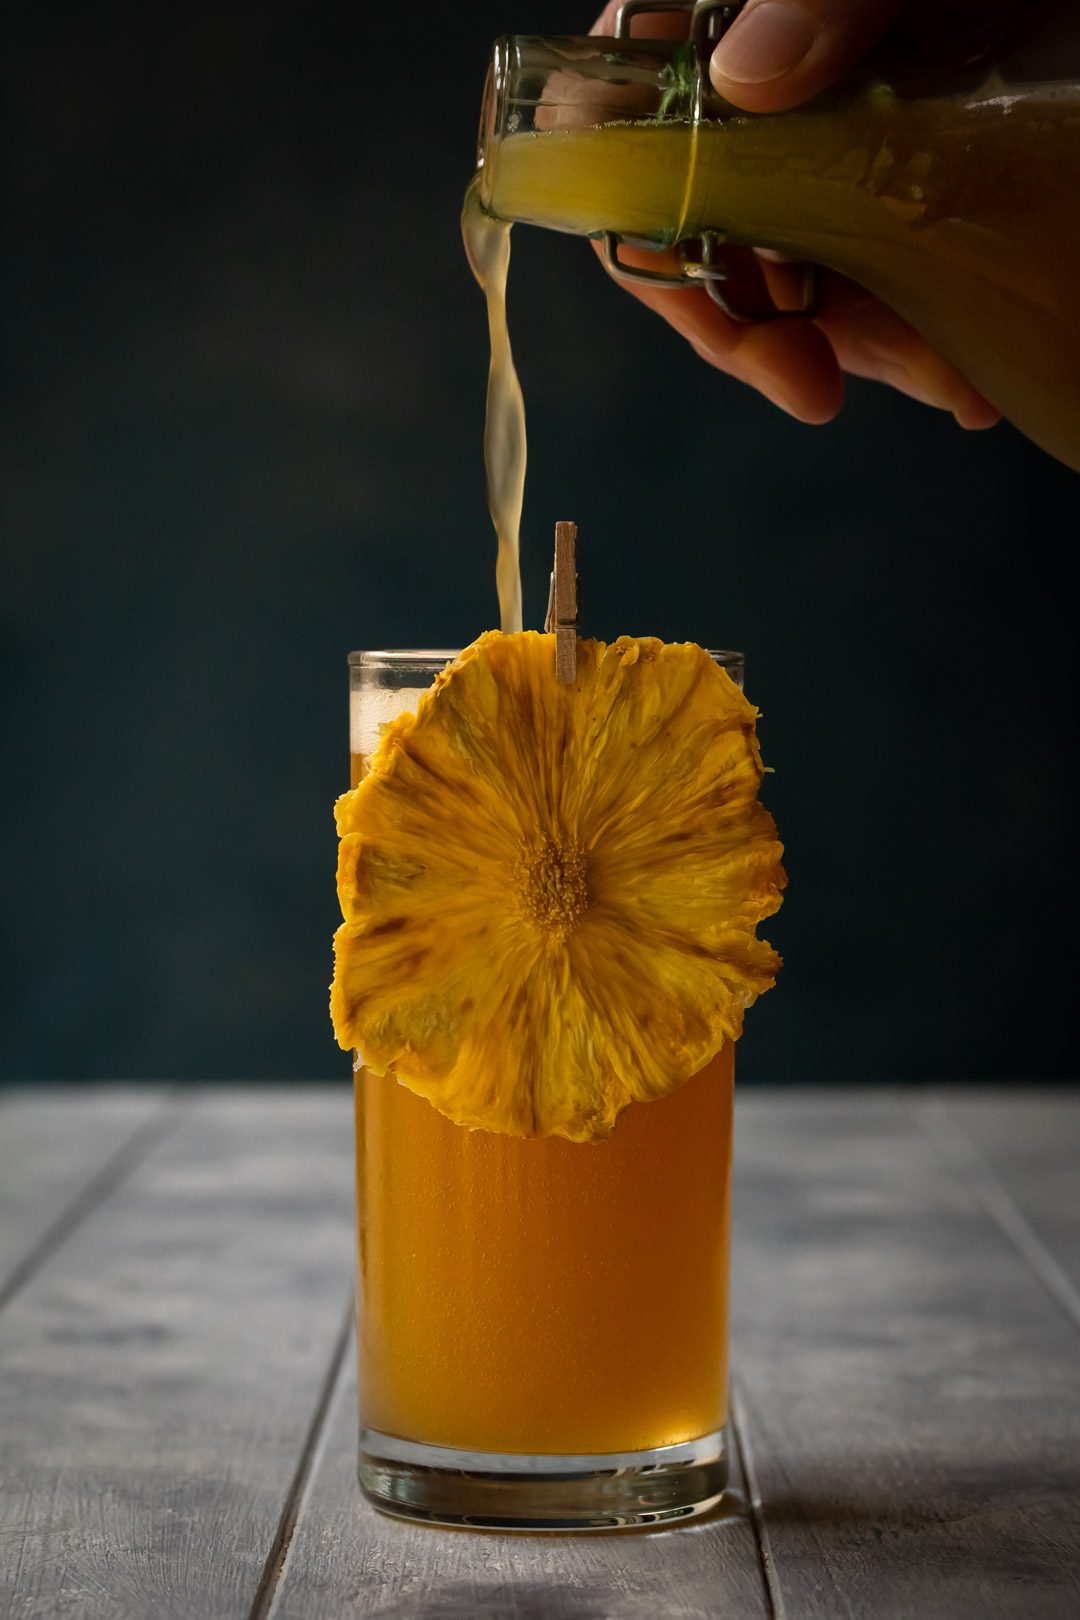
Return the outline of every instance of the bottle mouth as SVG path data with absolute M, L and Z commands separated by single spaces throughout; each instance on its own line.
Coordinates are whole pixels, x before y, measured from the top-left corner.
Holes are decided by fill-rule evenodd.
M 486 75 L 482 98 L 477 143 L 477 169 L 482 171 L 493 155 L 493 146 L 500 119 L 500 108 L 504 102 L 509 51 L 509 40 L 501 38 L 494 43 Z
M 492 209 L 500 147 L 505 138 L 531 134 L 548 135 L 625 122 L 685 121 L 694 118 L 701 81 L 701 62 L 695 47 L 684 40 L 626 40 L 595 36 L 561 36 L 503 35 L 492 46 L 482 97 L 477 143 L 477 190 L 484 210 Z

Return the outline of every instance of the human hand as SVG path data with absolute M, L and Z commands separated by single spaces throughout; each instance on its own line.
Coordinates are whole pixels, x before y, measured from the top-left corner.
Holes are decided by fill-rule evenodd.
M 819 272 L 817 309 L 813 317 L 794 316 L 749 326 L 729 319 L 703 288 L 667 289 L 626 282 L 633 295 L 663 316 L 707 362 L 751 385 L 797 419 L 815 424 L 832 420 L 843 406 L 845 373 L 884 382 L 913 398 L 951 412 L 962 428 L 992 427 L 1001 416 L 922 336 L 878 298 L 834 271 Z M 751 0 L 716 48 L 710 64 L 710 79 L 720 95 L 751 112 L 770 113 L 796 106 L 848 75 L 863 55 L 890 29 L 902 32 L 908 42 L 930 51 L 997 20 L 1020 0 Z M 634 33 L 662 38 L 686 33 L 687 14 L 648 13 L 634 20 Z M 792 271 L 768 254 L 757 255 L 770 291 L 782 298 Z M 657 260 L 648 251 L 623 247 L 620 258 L 629 265 L 651 268 Z M 619 0 L 610 0 L 591 32 L 611 34 Z

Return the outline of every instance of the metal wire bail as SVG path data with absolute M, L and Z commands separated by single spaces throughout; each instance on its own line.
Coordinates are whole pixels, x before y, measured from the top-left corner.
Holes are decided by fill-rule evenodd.
M 663 287 L 681 287 L 703 283 L 710 296 L 728 317 L 742 324 L 759 324 L 773 320 L 814 314 L 816 306 L 816 266 L 808 263 L 803 266 L 803 303 L 798 309 L 751 312 L 738 305 L 725 291 L 723 285 L 735 275 L 722 249 L 725 239 L 721 232 L 713 230 L 680 241 L 674 245 L 680 268 L 676 274 L 631 267 L 619 260 L 619 249 L 626 239 L 615 231 L 604 231 L 599 237 L 602 259 L 608 271 L 617 279 Z M 633 18 L 648 13 L 686 12 L 690 14 L 690 38 L 703 57 L 720 39 L 743 8 L 746 0 L 625 0 L 615 15 L 614 38 L 628 39 Z M 639 242 L 634 245 L 662 252 L 651 243 Z M 700 257 L 691 256 L 694 246 Z

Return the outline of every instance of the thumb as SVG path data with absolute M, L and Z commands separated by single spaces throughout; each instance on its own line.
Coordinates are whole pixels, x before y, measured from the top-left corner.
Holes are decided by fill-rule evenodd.
M 710 67 L 711 82 L 719 94 L 741 107 L 754 112 L 774 112 L 798 105 L 846 75 L 883 33 L 901 6 L 902 0 L 750 0 L 713 52 Z

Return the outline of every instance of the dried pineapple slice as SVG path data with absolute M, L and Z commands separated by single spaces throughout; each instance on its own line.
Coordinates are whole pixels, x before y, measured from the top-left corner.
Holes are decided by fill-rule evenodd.
M 674 1091 L 742 1029 L 743 1010 L 773 983 L 780 959 L 753 929 L 778 908 L 785 879 L 772 817 L 756 800 L 762 774 L 753 707 L 701 647 L 624 637 L 612 644 L 580 641 L 575 685 L 556 683 L 552 635 L 489 632 L 464 651 L 409 714 L 388 725 L 365 780 L 338 801 L 338 891 L 345 923 L 337 930 L 331 1009 L 337 1040 L 376 1072 L 390 1074 L 460 1125 L 521 1136 L 555 1134 L 582 1142 L 608 1135 L 622 1107 Z

